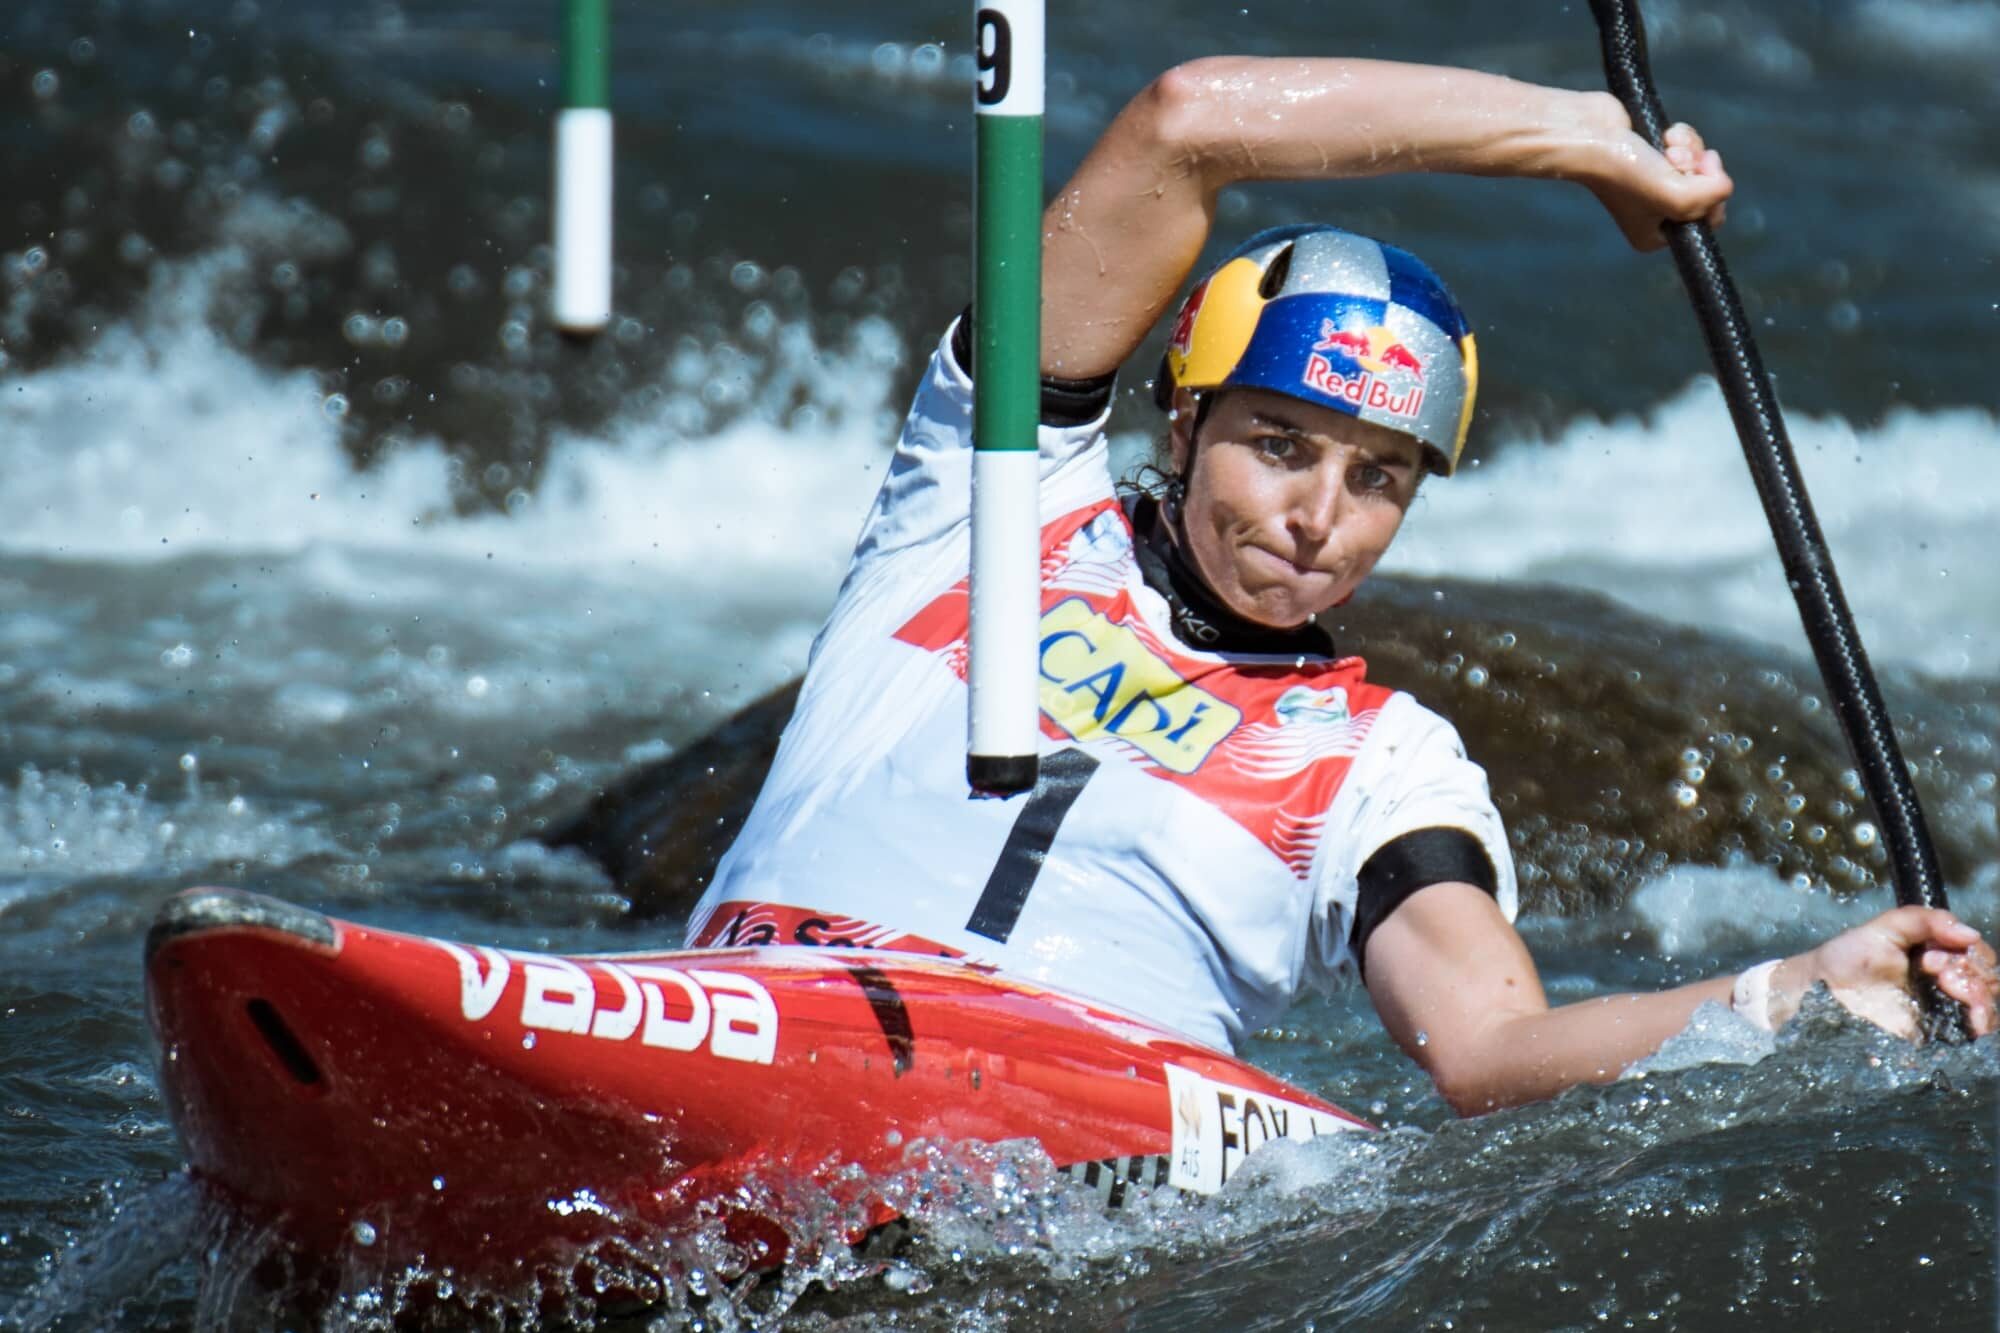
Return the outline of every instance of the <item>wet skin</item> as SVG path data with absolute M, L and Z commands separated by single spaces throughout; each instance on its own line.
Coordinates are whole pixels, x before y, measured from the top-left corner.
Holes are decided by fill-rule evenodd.
M 1218 395 L 1193 438 L 1194 398 L 1178 392 L 1170 439 L 1176 469 L 1186 482 L 1184 533 L 1192 560 L 1208 588 L 1238 615 L 1265 626 L 1291 627 L 1345 601 L 1373 568 L 1395 536 L 1424 472 L 1423 446 L 1414 438 L 1346 414 L 1265 390 L 1233 388 Z

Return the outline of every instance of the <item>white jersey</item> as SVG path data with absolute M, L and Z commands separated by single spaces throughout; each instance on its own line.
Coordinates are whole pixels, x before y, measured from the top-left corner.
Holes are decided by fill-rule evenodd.
M 1041 675 L 1043 779 L 1034 792 L 1003 799 L 971 795 L 964 780 L 972 390 L 946 339 L 929 365 L 760 797 L 689 923 L 689 945 L 796 943 L 901 948 L 968 958 L 1126 1011 L 1221 1048 L 1270 1021 L 1302 989 L 1349 967 L 1358 870 L 1378 848 L 1413 831 L 1444 826 L 1472 834 L 1492 862 L 1499 906 L 1512 919 L 1517 885 L 1505 837 L 1482 770 L 1468 760 L 1452 727 L 1406 695 L 1368 684 L 1361 660 L 1199 652 L 1173 636 L 1167 603 L 1144 581 L 1108 468 L 1104 421 L 1040 429 L 1043 601 Z

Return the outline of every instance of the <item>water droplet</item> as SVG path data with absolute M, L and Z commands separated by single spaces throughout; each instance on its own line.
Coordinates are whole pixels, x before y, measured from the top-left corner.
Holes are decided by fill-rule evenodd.
M 364 1247 L 372 1246 L 377 1238 L 377 1231 L 369 1222 L 357 1219 L 350 1228 L 350 1232 L 356 1243 Z
M 1427 1031 L 1419 1030 L 1415 1035 L 1414 1042 L 1419 1047 L 1424 1047 L 1428 1045 L 1428 1036 Z

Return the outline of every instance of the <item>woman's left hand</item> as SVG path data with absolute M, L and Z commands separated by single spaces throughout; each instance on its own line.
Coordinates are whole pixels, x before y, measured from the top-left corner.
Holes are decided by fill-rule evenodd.
M 2000 975 L 1996 975 L 1995 952 L 1975 931 L 1944 910 L 1912 906 L 1890 910 L 1829 940 L 1810 952 L 1785 961 L 1772 981 L 1771 1018 L 1780 1024 L 1791 1016 L 1814 981 L 1824 981 L 1844 1007 L 1891 1032 L 1911 1039 L 1918 1035 L 1920 1011 L 1913 987 L 1913 967 L 1930 976 L 1941 992 L 1964 1005 L 1972 1034 L 1980 1037 L 1996 1029 L 1996 1005 L 2000 1005 Z
M 1580 176 L 1615 220 L 1631 244 L 1639 250 L 1655 250 L 1666 244 L 1662 226 L 1671 222 L 1703 221 L 1719 227 L 1725 219 L 1725 202 L 1735 188 L 1719 153 L 1707 146 L 1699 132 L 1687 123 L 1675 123 L 1664 132 L 1664 152 L 1655 149 L 1632 128 L 1624 108 L 1607 94 L 1579 94 L 1587 100 L 1596 150 L 1587 157 L 1593 168 Z

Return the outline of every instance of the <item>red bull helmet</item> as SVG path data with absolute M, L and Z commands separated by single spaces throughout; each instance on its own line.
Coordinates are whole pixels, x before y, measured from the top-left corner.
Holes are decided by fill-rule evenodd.
M 1478 382 L 1475 340 L 1456 301 L 1431 269 L 1406 251 L 1329 226 L 1309 224 L 1268 229 L 1250 238 L 1195 288 L 1180 309 L 1155 386 L 1156 403 L 1169 408 L 1174 389 L 1262 388 L 1340 411 L 1409 435 L 1424 443 L 1431 469 L 1447 476 L 1455 470 L 1469 426 Z

